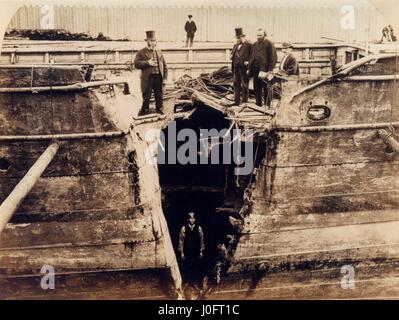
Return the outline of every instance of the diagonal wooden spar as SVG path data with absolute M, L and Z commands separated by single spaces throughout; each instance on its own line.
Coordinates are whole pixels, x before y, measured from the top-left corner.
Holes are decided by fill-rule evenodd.
M 60 145 L 56 142 L 52 142 L 43 153 L 33 165 L 26 174 L 16 186 L 10 194 L 3 202 L 0 206 L 0 235 L 7 224 L 20 205 L 24 199 L 34 186 L 40 177 L 58 152 Z

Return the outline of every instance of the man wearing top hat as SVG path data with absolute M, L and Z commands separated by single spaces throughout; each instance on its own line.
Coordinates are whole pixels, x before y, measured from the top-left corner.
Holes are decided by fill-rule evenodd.
M 284 55 L 281 61 L 280 65 L 279 70 L 288 75 L 299 75 L 299 68 L 298 63 L 296 57 L 292 54 L 292 50 L 293 46 L 291 43 L 287 42 L 283 42 L 282 47 L 282 51 Z
M 146 36 L 147 47 L 142 49 L 137 53 L 134 61 L 134 65 L 137 69 L 141 69 L 141 88 L 143 100 L 141 109 L 138 115 L 141 116 L 149 113 L 149 105 L 152 91 L 154 91 L 155 100 L 157 113 L 163 114 L 163 86 L 166 81 L 168 72 L 167 65 L 161 50 L 156 48 L 156 44 L 155 31 L 146 31 Z
M 195 23 L 192 19 L 192 15 L 188 15 L 188 20 L 185 24 L 185 30 L 187 35 L 186 42 L 186 47 L 192 47 L 193 43 L 193 38 L 194 40 L 195 33 L 197 30 L 196 24 Z
M 262 29 L 258 29 L 257 34 L 257 41 L 252 46 L 251 53 L 249 61 L 248 74 L 250 78 L 253 77 L 254 93 L 255 93 L 256 103 L 259 106 L 263 106 L 262 99 L 266 105 L 270 105 L 271 98 L 268 92 L 268 84 L 273 78 L 273 70 L 277 61 L 277 53 L 273 42 L 266 38 L 266 32 Z
M 252 45 L 246 40 L 245 35 L 242 28 L 235 28 L 236 37 L 237 41 L 233 48 L 231 56 L 232 64 L 233 79 L 234 93 L 234 105 L 240 105 L 240 101 L 241 91 L 242 89 L 242 102 L 248 102 L 249 92 L 249 79 L 247 73 L 249 63 L 249 59 Z

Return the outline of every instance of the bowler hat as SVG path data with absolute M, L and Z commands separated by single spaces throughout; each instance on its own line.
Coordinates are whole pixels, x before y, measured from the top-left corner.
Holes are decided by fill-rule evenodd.
M 293 48 L 293 45 L 291 43 L 287 42 L 283 42 L 282 44 L 282 48 L 285 49 L 289 48 Z
M 191 13 L 189 16 L 188 14 L 188 18 L 192 18 L 192 17 Z
M 243 34 L 243 29 L 241 28 L 235 28 L 236 39 L 237 38 L 238 38 L 242 36 L 245 36 L 244 32 Z
M 151 31 L 153 30 L 149 31 L 146 31 L 146 39 L 144 40 L 155 40 L 155 31 Z

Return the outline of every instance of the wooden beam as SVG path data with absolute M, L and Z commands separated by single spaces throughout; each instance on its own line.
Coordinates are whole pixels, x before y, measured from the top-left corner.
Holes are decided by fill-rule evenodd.
M 55 156 L 59 149 L 59 144 L 55 142 L 51 144 L 30 169 L 24 177 L 16 186 L 8 197 L 4 201 L 0 206 L 0 235 L 9 221 L 24 199 L 36 183 L 47 167 Z
M 90 139 L 102 138 L 119 137 L 128 134 L 128 130 L 122 130 L 118 131 L 96 132 L 69 134 L 63 134 L 41 135 L 16 135 L 0 136 L 0 141 L 30 141 L 51 140 L 74 140 L 87 139 L 92 138 Z
M 279 131 L 298 132 L 314 132 L 331 131 L 354 130 L 368 130 L 383 129 L 392 126 L 396 127 L 399 126 L 399 122 L 386 122 L 384 123 L 369 123 L 355 124 L 341 125 L 319 126 L 305 126 L 301 127 L 295 126 L 275 126 L 275 129 Z

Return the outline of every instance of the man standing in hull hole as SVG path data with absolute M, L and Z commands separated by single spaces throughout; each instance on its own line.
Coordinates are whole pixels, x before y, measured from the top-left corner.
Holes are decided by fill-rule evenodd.
M 139 51 L 138 52 L 135 58 L 134 63 L 135 68 L 141 69 L 141 88 L 143 101 L 141 109 L 138 114 L 139 117 L 149 113 L 149 105 L 152 91 L 154 91 L 155 100 L 157 113 L 163 114 L 163 86 L 166 82 L 168 71 L 165 59 L 161 51 L 156 48 L 156 44 L 155 31 L 146 31 L 146 38 L 147 46 Z
M 178 250 L 180 254 L 181 259 L 183 262 L 183 267 L 184 273 L 186 277 L 186 281 L 199 289 L 198 286 L 202 279 L 201 269 L 204 250 L 205 250 L 204 239 L 204 234 L 202 228 L 196 222 L 195 214 L 191 212 L 187 214 L 187 223 L 183 225 L 180 231 L 179 240 L 179 245 Z
M 277 62 L 277 53 L 274 44 L 270 40 L 266 39 L 266 32 L 262 29 L 258 29 L 257 34 L 257 41 L 253 44 L 249 61 L 248 76 L 253 78 L 254 91 L 256 100 L 256 105 L 261 106 L 263 105 L 262 100 L 264 100 L 264 104 L 269 106 L 270 104 L 271 97 L 268 96 L 268 92 L 267 83 L 273 79 L 273 70 Z M 264 79 L 258 77 L 260 72 L 266 75 L 265 76 Z

